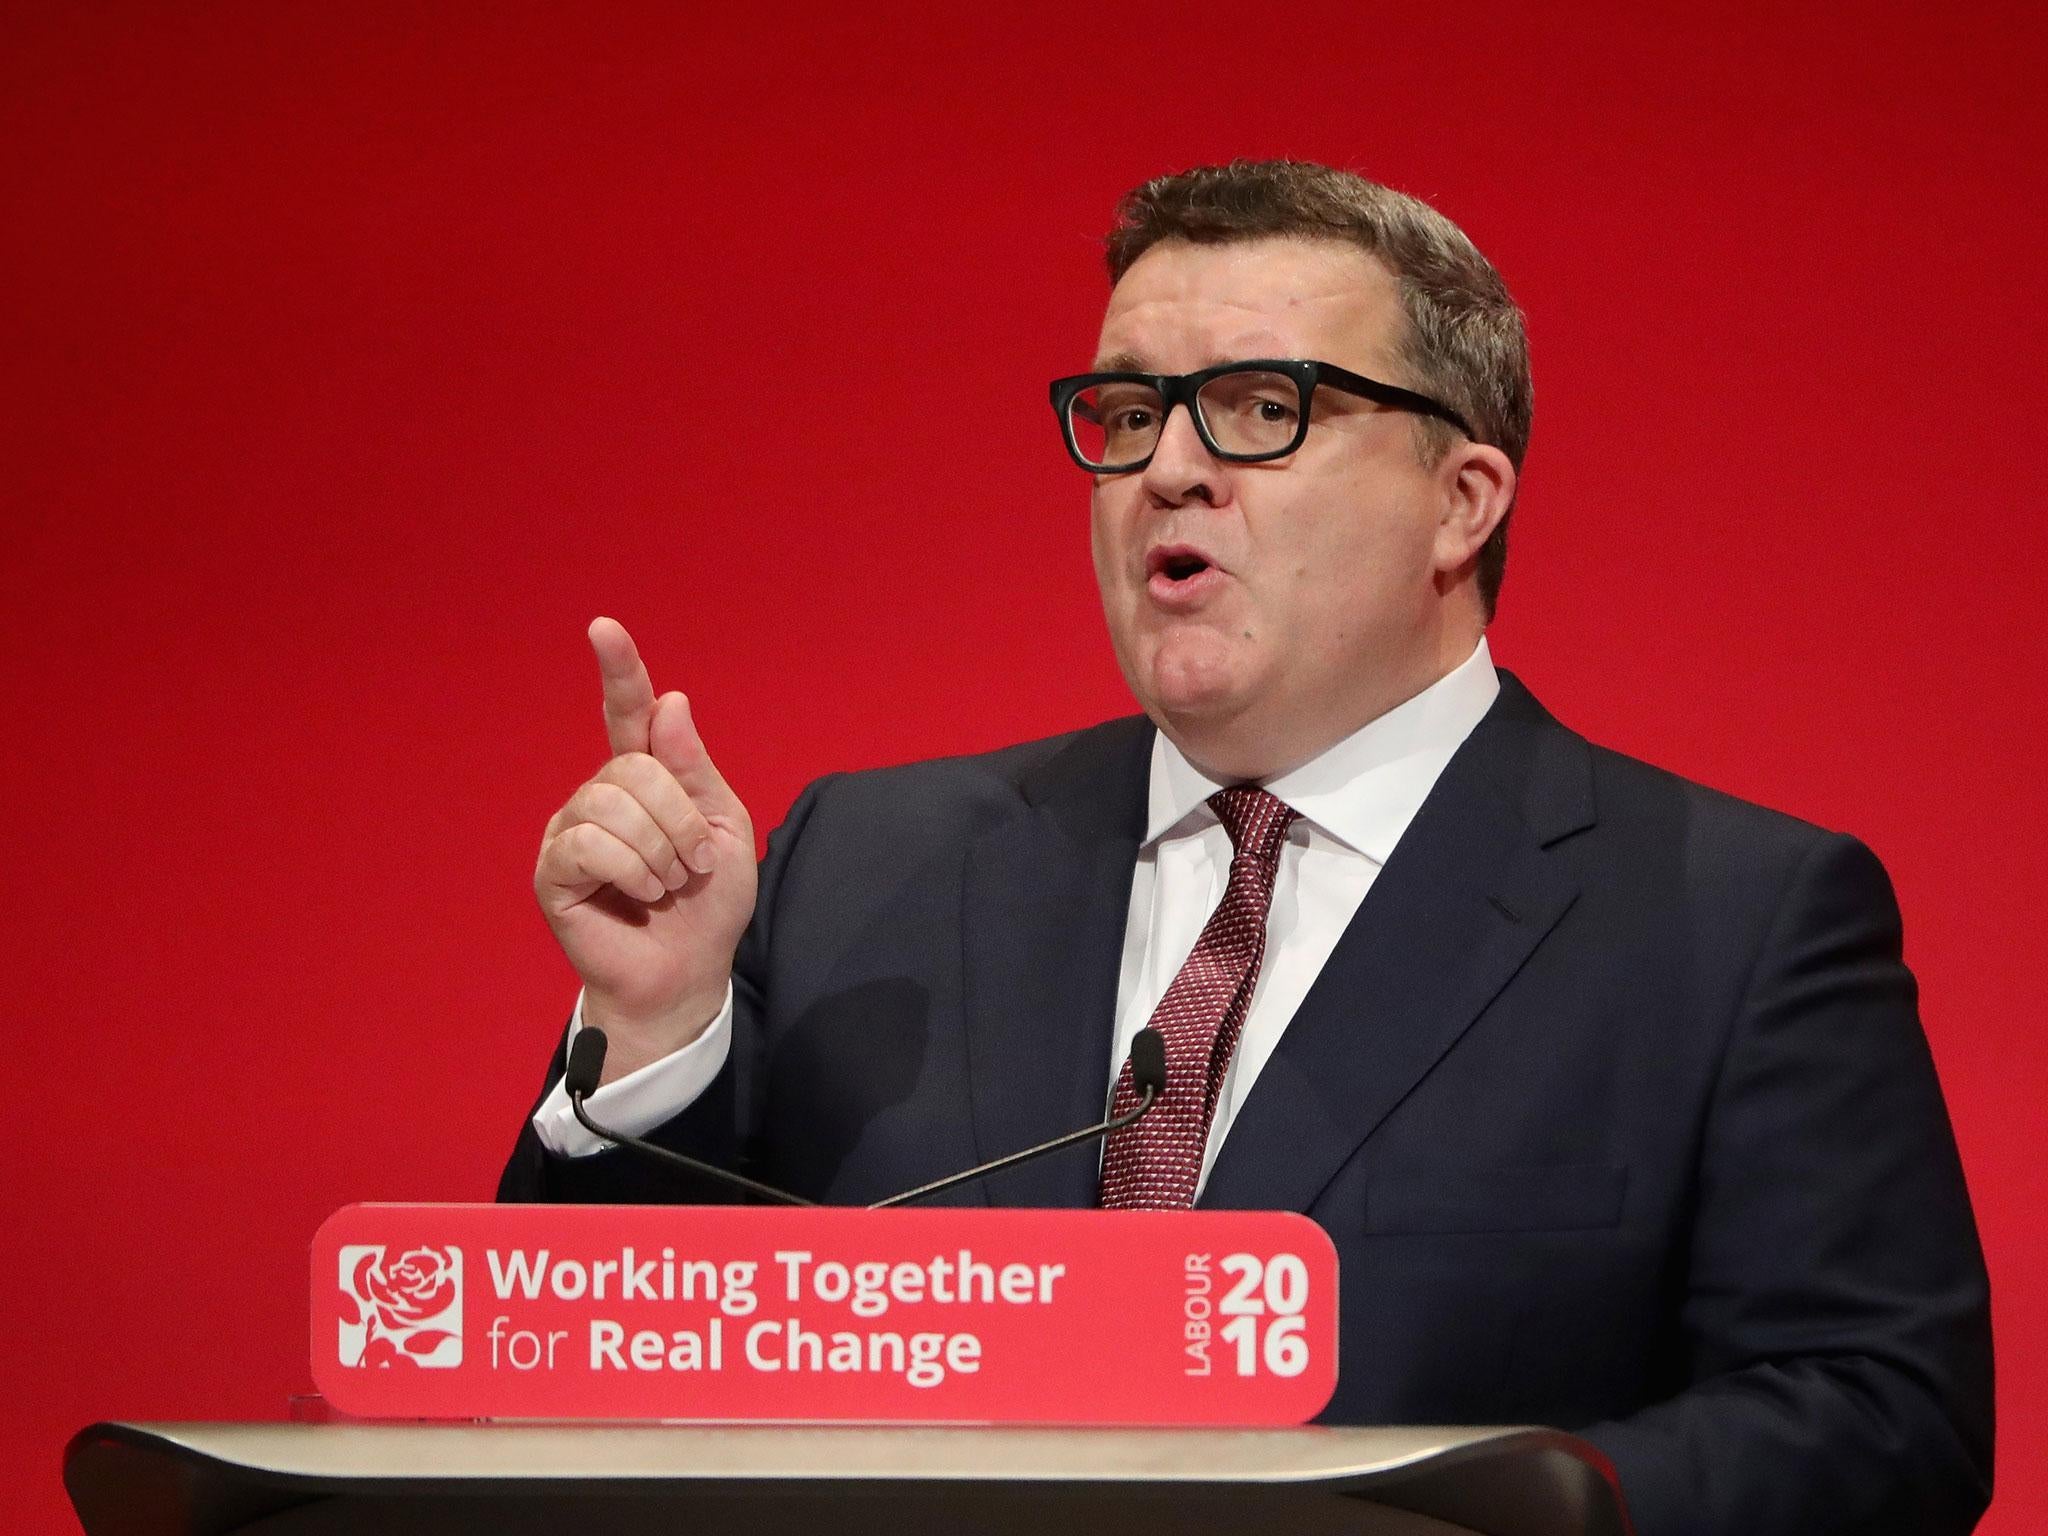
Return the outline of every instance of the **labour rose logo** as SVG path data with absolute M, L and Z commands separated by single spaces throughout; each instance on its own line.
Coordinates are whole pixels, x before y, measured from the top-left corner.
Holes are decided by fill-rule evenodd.
M 342 1305 L 339 1345 L 339 1362 L 346 1367 L 402 1367 L 451 1368 L 461 1363 L 462 1254 L 460 1248 L 413 1247 L 392 1258 L 385 1246 L 343 1245 L 339 1258 Z

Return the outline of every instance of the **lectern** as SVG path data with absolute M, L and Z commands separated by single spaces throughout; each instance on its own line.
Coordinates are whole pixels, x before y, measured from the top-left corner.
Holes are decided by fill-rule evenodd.
M 617 1424 L 100 1424 L 81 1430 L 66 1451 L 65 1480 L 87 1536 L 683 1536 L 824 1536 L 848 1531 L 907 1536 L 1145 1536 L 1249 1536 L 1626 1536 L 1630 1528 L 1609 1467 L 1594 1447 L 1544 1428 L 1119 1429 Z

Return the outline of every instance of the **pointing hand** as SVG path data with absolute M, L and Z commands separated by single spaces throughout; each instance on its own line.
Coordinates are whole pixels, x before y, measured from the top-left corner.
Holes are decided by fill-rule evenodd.
M 542 912 L 585 987 L 584 1020 L 611 1036 L 605 1075 L 608 1081 L 689 1043 L 713 1020 L 722 1004 L 739 938 L 751 917 L 757 893 L 752 821 L 705 751 L 683 693 L 656 694 L 630 634 L 614 620 L 599 617 L 588 630 L 603 682 L 604 717 L 613 757 L 549 820 L 540 850 L 534 881 Z

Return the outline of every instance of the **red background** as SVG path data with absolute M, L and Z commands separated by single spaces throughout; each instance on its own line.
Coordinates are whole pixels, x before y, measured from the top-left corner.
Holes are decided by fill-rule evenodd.
M 63 1436 L 94 1417 L 275 1417 L 306 1384 L 306 1245 L 324 1216 L 354 1198 L 459 1199 L 488 1193 L 573 990 L 527 888 L 541 823 L 603 754 L 584 625 L 598 611 L 629 622 L 663 685 L 689 689 L 710 744 L 764 830 L 820 771 L 998 744 L 1124 712 L 1085 558 L 1083 482 L 1057 449 L 1043 381 L 1086 360 L 1104 291 L 1095 244 L 1116 193 L 1154 172 L 1244 152 L 1333 159 L 1433 199 L 1499 263 L 1531 317 L 1540 407 L 1494 649 L 1565 719 L 1599 740 L 1868 839 L 1892 870 L 1995 1277 L 2001 1372 L 2001 1493 L 1985 1531 L 2028 1536 L 2048 1522 L 2048 1249 L 2036 1228 L 2044 1089 L 2040 596 L 2044 208 L 2040 8 L 1713 8 L 1648 22 L 1632 7 L 1108 6 L 962 18 L 905 8 L 496 5 L 13 6 L 0 59 L 5 531 L 0 646 L 6 751 L 7 1250 L 0 1436 L 15 1529 L 71 1530 L 56 1473 Z

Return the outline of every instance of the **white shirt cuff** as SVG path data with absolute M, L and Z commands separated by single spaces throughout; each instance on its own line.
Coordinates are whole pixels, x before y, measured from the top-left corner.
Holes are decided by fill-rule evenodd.
M 729 1057 L 735 997 L 730 982 L 720 1011 L 703 1034 L 689 1044 L 603 1086 L 586 1097 L 584 1105 L 593 1118 L 626 1136 L 642 1137 L 692 1104 L 714 1081 Z M 532 1118 L 533 1128 L 544 1146 L 560 1156 L 583 1157 L 604 1150 L 611 1145 L 590 1133 L 575 1117 L 562 1080 L 558 1079 Z M 571 1044 L 582 1027 L 583 998 L 580 993 L 569 1025 L 568 1040 Z

